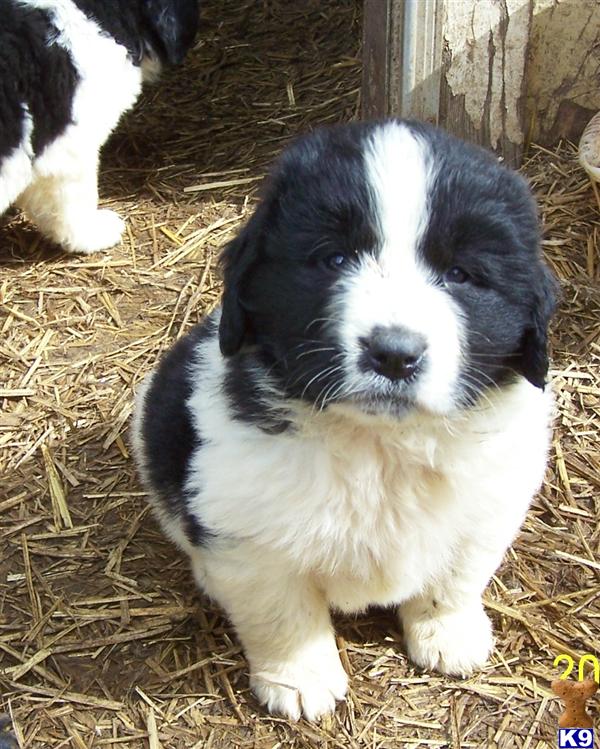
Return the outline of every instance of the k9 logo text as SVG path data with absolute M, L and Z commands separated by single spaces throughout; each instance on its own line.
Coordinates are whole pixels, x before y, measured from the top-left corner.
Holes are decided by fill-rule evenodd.
M 593 729 L 563 728 L 558 730 L 558 743 L 559 749 L 568 748 L 584 747 L 588 749 L 592 749 L 594 742 L 594 733 Z

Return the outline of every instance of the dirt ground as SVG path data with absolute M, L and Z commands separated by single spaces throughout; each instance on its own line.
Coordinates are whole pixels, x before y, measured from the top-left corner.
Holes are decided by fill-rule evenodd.
M 555 440 L 546 482 L 517 541 L 485 595 L 497 634 L 497 646 L 488 667 L 468 680 L 454 680 L 417 670 L 407 661 L 393 612 L 376 610 L 363 617 L 337 617 L 340 650 L 351 679 L 349 700 L 320 725 L 269 718 L 249 693 L 246 665 L 235 635 L 222 613 L 195 590 L 184 559 L 162 536 L 150 516 L 130 458 L 127 433 L 133 390 L 157 356 L 219 300 L 219 280 L 214 266 L 220 248 L 247 214 L 267 165 L 291 137 L 314 126 L 356 118 L 359 106 L 361 3 L 357 0 L 289 2 L 285 0 L 207 0 L 198 46 L 183 67 L 164 76 L 122 124 L 105 149 L 101 182 L 102 202 L 127 217 L 128 229 L 120 247 L 89 257 L 69 256 L 45 244 L 16 213 L 0 220 L 0 710 L 10 714 L 20 746 L 128 749 L 332 747 L 518 747 L 525 749 L 555 748 L 558 707 L 548 684 L 562 670 L 552 664 L 557 654 L 599 654 L 600 573 L 598 420 L 600 416 L 600 269 L 598 205 L 568 143 L 551 152 L 533 147 L 524 170 L 537 191 L 546 228 L 543 250 L 561 281 L 563 298 L 552 336 L 553 376 L 558 405 Z M 599 697 L 589 704 L 598 713 Z

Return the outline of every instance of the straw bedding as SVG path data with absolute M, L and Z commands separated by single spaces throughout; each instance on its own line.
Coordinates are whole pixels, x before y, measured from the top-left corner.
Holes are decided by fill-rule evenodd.
M 133 389 L 159 354 L 217 302 L 220 290 L 214 262 L 221 246 L 247 214 L 266 165 L 292 135 L 316 124 L 355 118 L 359 103 L 360 1 L 290 3 L 283 0 L 214 0 L 205 3 L 202 39 L 184 68 L 167 75 L 123 124 L 105 151 L 101 184 L 104 202 L 128 217 L 128 231 L 121 245 L 108 253 L 85 257 L 67 256 L 44 244 L 16 213 L 4 218 L 0 235 L 0 710 L 10 714 L 21 747 L 123 748 L 236 747 L 520 747 L 530 749 L 555 746 L 558 705 L 549 689 L 556 654 L 597 653 L 600 612 L 599 460 L 597 440 L 600 411 L 600 260 L 596 202 L 568 144 L 551 153 L 534 147 L 524 168 L 538 194 L 546 226 L 544 249 L 563 286 L 563 300 L 553 331 L 553 376 L 558 398 L 556 433 L 547 480 L 518 539 L 486 595 L 498 638 L 496 653 L 484 671 L 465 681 L 417 671 L 406 660 L 393 614 L 382 610 L 337 620 L 343 663 L 352 677 L 349 701 L 318 726 L 268 718 L 249 692 L 245 664 L 236 637 L 219 610 L 195 590 L 184 560 L 162 537 L 148 512 L 129 454 L 127 431 Z

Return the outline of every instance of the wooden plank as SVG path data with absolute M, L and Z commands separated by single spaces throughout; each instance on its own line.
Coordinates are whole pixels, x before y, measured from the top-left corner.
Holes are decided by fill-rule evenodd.
M 389 85 L 390 51 L 392 47 L 390 39 L 390 30 L 391 10 L 394 0 L 364 0 L 363 45 L 363 71 L 361 105 L 362 115 L 365 119 L 381 117 L 390 113 L 389 102 L 390 96 Z

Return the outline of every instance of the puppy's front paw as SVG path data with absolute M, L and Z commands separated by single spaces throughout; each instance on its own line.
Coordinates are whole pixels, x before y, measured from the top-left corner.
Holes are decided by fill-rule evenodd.
M 259 701 L 266 706 L 270 713 L 284 716 L 290 720 L 297 721 L 303 714 L 306 719 L 313 721 L 335 710 L 336 700 L 343 700 L 347 690 L 347 676 L 336 653 L 336 658 L 326 658 L 323 662 L 300 660 L 283 663 L 266 671 L 258 671 L 251 674 L 251 686 Z
M 449 675 L 465 676 L 484 666 L 493 647 L 493 639 L 491 623 L 482 606 L 478 604 L 459 611 L 442 612 L 437 615 L 423 612 L 416 615 L 410 606 L 401 609 L 401 617 L 403 625 L 405 642 L 410 659 L 418 665 L 429 670 L 436 670 Z
M 66 242 L 66 249 L 72 252 L 88 254 L 109 248 L 119 243 L 125 227 L 123 220 L 114 211 L 103 209 L 85 217 L 81 217 L 81 225 L 72 228 L 71 235 Z

